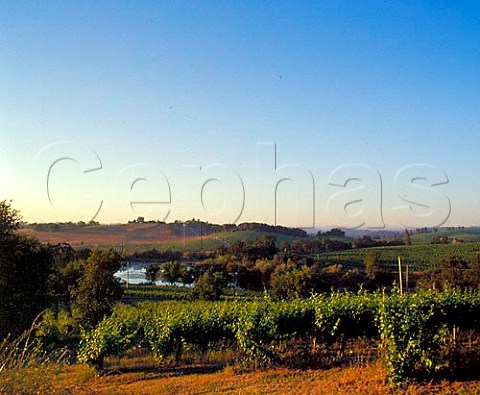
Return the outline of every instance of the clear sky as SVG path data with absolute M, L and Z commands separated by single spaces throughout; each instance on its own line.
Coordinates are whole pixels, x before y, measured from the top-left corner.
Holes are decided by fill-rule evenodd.
M 480 28 L 480 2 L 455 1 L 273 1 L 269 2 L 207 1 L 77 1 L 3 1 L 0 8 L 0 199 L 10 198 L 28 221 L 78 221 L 123 222 L 143 214 L 147 219 L 205 219 L 212 222 L 257 221 L 297 226 L 341 226 L 388 227 L 480 224 Z

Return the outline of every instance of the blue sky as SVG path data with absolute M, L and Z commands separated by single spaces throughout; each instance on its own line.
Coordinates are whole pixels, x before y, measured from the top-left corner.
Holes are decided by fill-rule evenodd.
M 3 93 L 0 97 L 0 198 L 11 198 L 28 221 L 98 220 L 102 222 L 122 222 L 140 215 L 153 219 L 201 218 L 215 222 L 264 221 L 296 226 L 341 226 L 388 227 L 480 224 L 480 160 L 477 152 L 480 123 L 480 4 L 476 2 L 447 1 L 253 2 L 160 2 L 156 1 L 48 2 L 7 1 L 0 4 L 0 84 Z M 414 174 L 416 188 L 405 184 L 405 166 L 420 164 Z M 344 173 L 331 173 L 348 164 L 345 188 L 329 184 Z M 275 172 L 271 144 L 276 144 L 277 166 L 290 165 Z M 275 209 L 275 184 L 284 177 L 293 179 L 279 184 Z

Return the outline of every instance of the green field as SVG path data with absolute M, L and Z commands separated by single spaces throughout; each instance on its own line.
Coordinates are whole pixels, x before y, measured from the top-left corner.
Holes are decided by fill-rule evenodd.
M 298 239 L 298 237 L 279 234 L 265 232 L 245 231 L 236 231 L 234 232 L 223 232 L 217 233 L 213 235 L 210 235 L 210 237 L 215 237 L 220 238 L 230 243 L 233 243 L 240 240 L 246 240 L 253 241 L 264 235 L 273 235 L 276 239 L 277 246 L 282 242 L 287 242 L 291 243 L 293 240 Z
M 428 270 L 434 268 L 442 259 L 457 255 L 470 262 L 475 251 L 480 251 L 480 242 L 467 242 L 465 243 L 456 244 L 434 245 L 430 244 L 426 245 L 399 246 L 387 247 L 377 247 L 325 253 L 317 254 L 314 255 L 316 260 L 324 264 L 340 264 L 347 268 L 359 268 L 364 266 L 363 259 L 366 252 L 372 250 L 378 251 L 380 255 L 380 259 L 385 266 L 397 267 L 398 262 L 398 257 L 400 256 L 404 265 L 408 264 L 413 270 Z
M 157 301 L 187 301 L 191 300 L 191 292 L 193 288 L 186 286 L 164 285 L 130 285 L 129 288 L 124 290 L 124 299 L 130 300 L 131 299 L 153 299 Z M 261 297 L 261 293 L 253 291 L 240 289 L 226 288 L 223 295 L 221 296 L 221 300 L 250 300 Z
M 176 241 L 157 243 L 159 244 L 151 243 L 147 244 L 137 243 L 123 243 L 127 252 L 144 251 L 154 248 L 160 251 L 164 251 L 168 249 L 176 251 L 191 251 L 214 250 L 218 247 L 223 245 L 227 246 L 241 240 L 253 241 L 264 235 L 271 235 L 275 236 L 277 246 L 284 241 L 291 243 L 296 237 L 278 234 L 264 232 L 246 231 L 237 231 L 233 232 L 221 232 L 201 237 L 187 237 L 184 239 L 180 238 Z M 101 247 L 118 247 L 118 245 L 105 245 Z
M 451 242 L 455 238 L 462 239 L 467 242 L 480 241 L 480 228 L 467 228 L 462 230 L 451 230 L 441 229 L 437 232 L 433 233 L 423 233 L 413 234 L 411 237 L 413 244 L 430 244 L 432 240 L 432 237 L 439 236 L 447 236 Z

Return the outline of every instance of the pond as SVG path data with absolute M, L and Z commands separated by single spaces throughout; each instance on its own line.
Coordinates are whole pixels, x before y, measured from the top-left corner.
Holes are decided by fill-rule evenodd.
M 119 278 L 121 281 L 126 283 L 128 278 L 129 284 L 138 284 L 147 283 L 146 274 L 146 270 L 151 264 L 156 262 L 131 262 L 128 267 L 128 272 L 126 266 L 122 267 L 120 270 L 115 273 L 115 277 Z M 172 285 L 171 283 L 168 283 L 161 280 L 156 280 L 154 285 Z M 173 283 L 173 285 L 181 286 L 192 286 L 189 284 L 177 283 Z

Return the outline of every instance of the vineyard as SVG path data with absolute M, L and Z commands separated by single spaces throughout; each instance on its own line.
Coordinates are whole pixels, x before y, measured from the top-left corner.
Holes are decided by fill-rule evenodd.
M 284 302 L 272 302 L 268 298 L 247 302 L 198 302 L 190 303 L 178 302 L 146 303 L 130 306 L 118 304 L 111 316 L 107 317 L 92 332 L 83 332 L 78 351 L 79 360 L 101 368 L 106 357 L 142 350 L 149 352 L 160 362 L 170 358 L 179 358 L 184 351 L 195 350 L 200 354 L 213 349 L 222 351 L 235 350 L 240 365 L 259 367 L 284 363 L 293 350 L 305 358 L 312 358 L 317 354 L 334 349 L 341 358 L 346 352 L 345 346 L 350 342 L 362 341 L 375 345 L 377 357 L 383 358 L 391 381 L 396 382 L 419 376 L 430 377 L 440 373 L 451 372 L 457 364 L 459 352 L 473 346 L 476 331 L 480 331 L 480 293 L 447 290 L 442 292 L 430 291 L 408 295 L 376 293 L 337 293 L 313 296 L 309 299 Z M 44 324 L 40 336 L 48 344 L 52 329 Z M 468 344 L 459 340 L 464 333 L 470 334 Z
M 158 301 L 190 301 L 192 296 L 191 295 L 192 287 L 186 286 L 169 286 L 171 285 L 153 286 L 137 285 L 133 284 L 126 289 L 122 300 L 143 301 L 147 299 Z M 222 300 L 237 300 L 241 299 L 250 300 L 258 297 L 261 294 L 258 292 L 240 289 L 226 288 L 220 298 Z
M 340 264 L 347 268 L 363 267 L 363 259 L 366 251 L 374 250 L 379 252 L 379 258 L 386 267 L 396 267 L 399 255 L 402 259 L 403 264 L 408 265 L 414 270 L 422 271 L 432 269 L 436 267 L 442 259 L 454 256 L 459 256 L 467 262 L 470 262 L 472 257 L 475 252 L 480 250 L 480 242 L 467 242 L 469 243 L 449 244 L 423 245 L 380 247 L 364 248 L 335 252 L 322 253 L 314 255 L 316 261 L 326 264 Z

